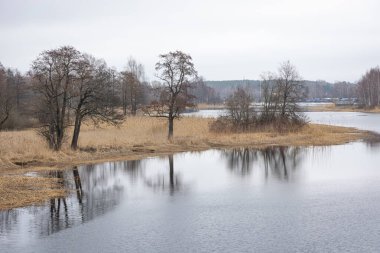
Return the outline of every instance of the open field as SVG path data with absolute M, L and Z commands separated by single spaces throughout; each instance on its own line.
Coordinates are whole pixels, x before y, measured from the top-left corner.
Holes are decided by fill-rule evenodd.
M 80 135 L 79 145 L 81 150 L 75 151 L 70 150 L 68 140 L 60 152 L 51 151 L 41 137 L 33 130 L 0 132 L 0 210 L 14 207 L 23 206 L 43 201 L 52 197 L 62 196 L 64 192 L 57 180 L 44 177 L 27 177 L 24 173 L 62 169 L 75 165 L 113 160 L 127 160 L 140 159 L 146 157 L 186 151 L 198 151 L 215 148 L 251 147 L 262 148 L 273 145 L 284 145 L 301 146 L 341 144 L 361 139 L 373 137 L 371 133 L 350 128 L 312 124 L 305 126 L 296 132 L 279 133 L 271 130 L 246 133 L 213 133 L 209 131 L 209 124 L 215 119 L 197 118 L 183 118 L 175 122 L 174 138 L 171 142 L 167 140 L 167 124 L 164 119 L 144 117 L 127 118 L 125 123 L 118 127 L 103 125 L 97 128 L 88 125 L 84 125 Z

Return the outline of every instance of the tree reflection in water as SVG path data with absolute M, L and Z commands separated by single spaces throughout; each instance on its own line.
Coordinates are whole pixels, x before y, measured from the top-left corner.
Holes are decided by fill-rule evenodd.
M 58 178 L 63 187 L 67 189 L 69 193 L 67 197 L 57 198 L 52 199 L 42 206 L 32 207 L 22 210 L 17 209 L 0 213 L 0 233 L 6 233 L 16 227 L 18 220 L 33 219 L 33 226 L 30 230 L 38 230 L 36 234 L 45 236 L 69 227 L 86 222 L 113 209 L 120 201 L 125 188 L 143 187 L 148 188 L 147 192 L 156 191 L 167 193 L 171 196 L 188 189 L 189 185 L 185 184 L 179 172 L 186 174 L 182 167 L 175 169 L 175 159 L 172 154 L 162 159 L 165 159 L 163 164 L 159 162 L 159 157 L 151 160 L 112 162 L 95 165 L 90 165 L 79 167 L 75 167 L 70 170 L 48 172 L 48 176 Z M 242 176 L 250 175 L 253 169 L 263 169 L 266 179 L 271 177 L 286 181 L 291 177 L 292 171 L 296 170 L 301 162 L 301 149 L 292 147 L 272 147 L 261 150 L 257 150 L 244 148 L 221 151 L 222 157 L 226 159 L 227 167 L 232 171 Z M 197 159 L 195 156 L 190 159 Z M 145 168 L 148 163 L 149 167 Z
M 18 221 L 18 217 L 19 211 L 17 210 L 7 210 L 5 211 L 0 211 L 0 235 L 4 235 L 12 230 L 12 228 L 16 225 Z
M 263 150 L 243 148 L 222 151 L 222 155 L 227 161 L 228 168 L 232 171 L 242 176 L 246 176 L 249 175 L 254 167 L 264 168 L 265 174 L 265 178 L 272 176 L 281 180 L 288 180 L 291 172 L 298 168 L 302 160 L 301 148 L 297 147 L 270 147 Z
M 53 233 L 80 223 L 86 222 L 106 212 L 119 203 L 121 195 L 123 191 L 123 185 L 118 180 L 121 172 L 123 174 L 122 165 L 118 163 L 108 163 L 106 164 L 97 166 L 91 165 L 85 166 L 80 169 L 76 166 L 71 170 L 49 172 L 49 176 L 60 179 L 59 181 L 69 192 L 68 197 L 54 198 L 49 201 L 49 205 L 44 207 L 46 211 L 48 210 L 50 219 L 46 219 L 45 210 L 39 210 L 42 227 L 41 235 L 48 235 Z
M 368 146 L 370 150 L 377 151 L 380 149 L 380 134 L 374 133 L 372 134 L 374 135 L 365 139 L 364 138 L 364 142 L 367 144 L 367 148 Z
M 61 197 L 59 198 L 54 198 L 50 200 L 50 221 L 48 224 L 46 232 L 49 234 L 53 233 L 53 232 L 61 230 L 61 229 L 69 227 L 69 223 L 68 208 L 67 204 L 66 199 L 65 197 Z M 60 179 L 59 182 L 64 188 L 64 175 L 63 171 L 51 171 L 48 176 Z M 63 216 L 62 218 L 60 217 L 61 213 L 62 212 L 63 212 Z M 61 209 L 62 204 L 63 205 L 63 209 L 61 211 Z
M 141 175 L 143 167 L 143 164 L 141 160 L 131 160 L 127 161 L 124 161 L 123 163 L 123 167 L 126 171 L 129 176 L 132 183 L 135 183 Z
M 157 177 L 156 178 L 152 178 L 144 179 L 145 183 L 148 187 L 152 188 L 156 191 L 159 190 L 164 191 L 168 190 L 171 196 L 172 195 L 183 188 L 183 185 L 181 181 L 179 176 L 174 174 L 174 162 L 173 155 L 168 155 L 169 169 L 169 176 L 167 179 L 166 175 L 157 175 Z
M 253 162 L 258 159 L 257 158 L 257 153 L 255 150 L 251 150 L 247 148 L 236 148 L 238 149 L 226 150 L 222 152 L 222 156 L 226 158 L 227 160 L 227 165 L 230 170 L 237 173 L 238 174 L 244 176 L 249 175 L 253 166 Z

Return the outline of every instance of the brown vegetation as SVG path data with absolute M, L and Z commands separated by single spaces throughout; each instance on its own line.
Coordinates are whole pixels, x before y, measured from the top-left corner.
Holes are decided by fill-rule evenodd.
M 119 126 L 103 125 L 96 127 L 88 125 L 83 125 L 83 132 L 79 140 L 80 149 L 72 152 L 68 142 L 64 143 L 61 151 L 57 152 L 50 150 L 48 146 L 35 130 L 10 131 L 0 132 L 0 166 L 2 170 L 11 168 L 28 167 L 40 165 L 66 165 L 77 164 L 99 160 L 116 158 L 129 159 L 124 155 L 150 155 L 190 150 L 201 150 L 209 148 L 236 146 L 250 146 L 255 147 L 273 145 L 295 145 L 300 146 L 341 144 L 368 136 L 367 132 L 350 128 L 312 124 L 302 127 L 299 131 L 279 133 L 272 129 L 262 129 L 257 131 L 245 133 L 214 133 L 209 130 L 209 125 L 216 119 L 186 117 L 174 122 L 176 131 L 173 141 L 168 141 L 166 133 L 167 123 L 165 119 L 145 117 L 135 117 L 127 119 L 125 123 Z
M 58 180 L 53 178 L 36 177 L 32 177 L 20 175 L 8 175 L 4 176 L 0 176 L 0 211 L 2 210 L 34 204 L 42 202 L 49 198 L 60 197 L 65 195 L 65 189 L 60 185 Z
M 317 106 L 312 106 L 303 108 L 303 110 L 307 111 L 316 112 L 356 112 L 375 113 L 380 113 L 380 107 L 378 106 L 371 108 L 365 108 L 358 106 L 346 105 L 348 106 L 337 106 L 333 103 L 328 103 L 330 104 L 324 104 Z
M 226 107 L 226 105 L 221 103 L 212 104 L 208 103 L 200 103 L 196 105 L 197 109 L 202 110 L 210 110 L 225 109 Z

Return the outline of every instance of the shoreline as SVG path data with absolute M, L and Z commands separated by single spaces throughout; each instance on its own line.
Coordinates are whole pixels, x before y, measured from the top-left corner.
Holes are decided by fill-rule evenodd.
M 153 143 L 136 143 L 131 145 L 111 147 L 107 149 L 98 148 L 94 151 L 88 147 L 83 148 L 82 151 L 63 151 L 51 154 L 56 155 L 55 160 L 48 156 L 39 160 L 26 157 L 20 157 L 19 161 L 13 161 L 13 165 L 8 166 L 3 164 L 0 168 L 0 210 L 5 210 L 43 203 L 48 199 L 66 196 L 67 192 L 60 184 L 59 179 L 47 176 L 49 171 L 55 171 L 69 169 L 75 166 L 127 160 L 135 160 L 184 152 L 199 152 L 211 149 L 230 149 L 243 147 L 261 149 L 273 146 L 327 146 L 344 144 L 355 141 L 377 139 L 378 134 L 353 128 L 314 124 L 308 124 L 296 132 L 281 133 L 270 131 L 264 131 L 245 133 L 227 133 L 209 134 L 204 138 L 197 139 L 196 131 L 185 136 L 176 136 L 172 142 L 164 141 Z M 179 121 L 185 127 L 190 122 L 194 120 L 207 126 L 211 119 L 190 118 Z M 25 175 L 32 172 L 34 176 Z
M 333 103 L 321 103 L 320 105 L 310 106 L 302 106 L 301 109 L 302 112 L 351 112 L 372 113 L 380 113 L 380 107 L 376 107 L 371 109 L 362 108 L 356 107 L 358 106 L 345 105 L 341 105 L 337 106 Z M 222 104 L 199 104 L 198 107 L 199 110 L 221 110 L 226 109 L 226 106 Z

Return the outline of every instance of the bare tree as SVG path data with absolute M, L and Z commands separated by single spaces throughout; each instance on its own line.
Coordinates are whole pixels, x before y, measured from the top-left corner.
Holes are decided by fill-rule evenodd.
M 34 79 L 34 89 L 41 97 L 41 101 L 42 103 L 39 109 L 40 122 L 44 123 L 40 133 L 47 139 L 51 148 L 58 150 L 61 148 L 65 134 L 65 130 L 67 126 L 67 118 L 68 102 L 70 98 L 70 92 L 75 76 L 75 72 L 77 67 L 77 63 L 80 55 L 79 51 L 70 46 L 64 46 L 57 49 L 49 50 L 42 52 L 37 59 L 33 62 L 31 73 Z
M 121 117 L 114 111 L 109 99 L 108 98 L 112 95 L 114 83 L 112 83 L 113 79 L 112 71 L 110 71 L 104 61 L 96 59 L 89 55 L 85 54 L 80 56 L 80 58 L 77 63 L 76 75 L 76 79 L 71 90 L 72 104 L 72 108 L 75 114 L 75 119 L 74 128 L 71 145 L 71 149 L 77 149 L 81 125 L 83 121 L 88 118 L 91 119 L 95 124 L 99 121 L 107 122 L 116 124 Z
M 255 112 L 253 106 L 252 108 L 253 99 L 249 92 L 244 89 L 240 87 L 226 100 L 227 110 L 227 116 L 233 123 L 234 127 L 242 128 L 242 130 L 246 130 L 254 123 L 255 119 Z
M 173 123 L 174 119 L 179 118 L 181 114 L 187 106 L 194 106 L 191 102 L 193 96 L 189 93 L 189 89 L 191 86 L 190 78 L 196 76 L 196 72 L 192 60 L 191 56 L 180 51 L 176 51 L 175 52 L 171 52 L 159 56 L 160 60 L 156 65 L 157 77 L 162 81 L 162 85 L 156 88 L 156 100 L 151 103 L 146 109 L 146 111 L 149 115 L 157 117 L 164 117 L 168 119 L 168 139 L 172 139 L 173 135 Z
M 276 117 L 276 114 L 278 110 L 279 102 L 278 95 L 280 95 L 276 92 L 277 88 L 275 80 L 276 79 L 275 74 L 274 74 L 270 72 L 266 72 L 268 73 L 263 73 L 261 76 L 262 80 L 260 86 L 261 84 L 261 95 L 263 106 L 262 111 L 260 115 L 260 121 L 262 121 L 262 123 L 274 121 Z
M 12 96 L 7 83 L 7 77 L 6 72 L 4 68 L 0 62 L 0 131 L 5 123 L 6 123 L 10 116 L 12 108 Z
M 130 110 L 132 115 L 136 115 L 138 104 L 142 103 L 144 98 L 144 89 L 143 85 L 145 76 L 144 69 L 143 65 L 137 63 L 135 59 L 131 58 L 128 61 L 125 71 L 121 72 L 122 81 L 121 86 L 122 84 L 122 101 L 124 116 L 127 112 L 127 105 L 129 104 L 131 109 Z
M 210 125 L 210 130 L 217 132 L 223 131 L 250 130 L 259 127 L 273 127 L 279 130 L 284 129 L 290 129 L 289 127 L 302 125 L 307 121 L 296 104 L 303 98 L 304 90 L 301 80 L 294 66 L 287 61 L 280 66 L 278 75 L 269 72 L 262 75 L 262 80 L 260 84 L 261 88 L 261 97 L 263 105 L 261 112 L 256 114 L 253 105 L 253 96 L 247 86 L 245 90 L 239 87 L 227 100 L 227 115 L 220 117 Z
M 278 76 L 276 80 L 277 84 L 277 92 L 279 100 L 279 105 L 280 115 L 282 119 L 296 118 L 298 114 L 296 114 L 299 110 L 297 103 L 304 97 L 303 90 L 302 81 L 300 76 L 297 71 L 295 66 L 288 61 L 286 61 L 280 65 Z
M 261 124 L 267 125 L 268 124 L 275 124 L 276 127 L 282 128 L 288 125 L 300 124 L 305 122 L 305 118 L 301 112 L 297 103 L 303 99 L 305 95 L 305 90 L 301 79 L 294 65 L 293 65 L 288 61 L 281 64 L 277 74 L 269 72 L 262 74 L 261 89 L 263 104 L 263 108 L 259 118 Z

